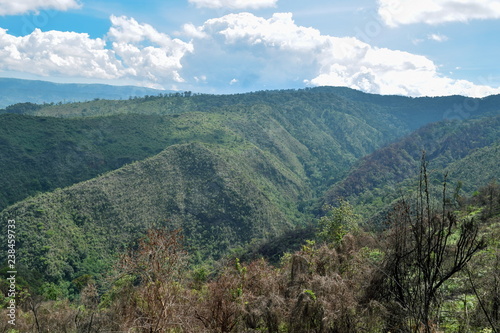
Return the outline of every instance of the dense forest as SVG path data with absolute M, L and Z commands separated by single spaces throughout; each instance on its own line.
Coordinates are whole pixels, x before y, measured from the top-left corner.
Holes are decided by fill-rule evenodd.
M 372 95 L 345 88 L 320 87 L 301 90 L 266 91 L 232 95 L 169 93 L 117 100 L 97 99 L 85 102 L 48 104 L 17 103 L 0 110 L 0 222 L 5 231 L 9 221 L 15 220 L 17 327 L 2 322 L 0 332 L 482 332 L 500 331 L 500 280 L 498 239 L 500 206 L 499 164 L 500 132 L 500 95 L 477 99 L 456 96 L 429 98 Z M 8 268 L 6 259 L 1 268 L 1 315 L 8 319 Z M 8 244 L 7 231 L 0 233 L 0 244 Z M 1 245 L 1 258 L 7 258 L 8 247 Z

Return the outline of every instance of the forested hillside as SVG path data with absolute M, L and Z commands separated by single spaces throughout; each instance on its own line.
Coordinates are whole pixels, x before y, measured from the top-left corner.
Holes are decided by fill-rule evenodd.
M 2 214 L 3 219 L 15 219 L 22 223 L 18 236 L 20 240 L 19 253 L 25 264 L 39 272 L 45 272 L 51 281 L 72 280 L 83 274 L 97 274 L 100 268 L 93 265 L 101 260 L 109 265 L 114 254 L 122 250 L 147 228 L 157 227 L 182 228 L 190 248 L 203 256 L 217 258 L 232 246 L 249 242 L 253 238 L 274 236 L 300 222 L 305 217 L 297 209 L 298 200 L 310 198 L 310 191 L 301 179 L 284 167 L 280 161 L 251 145 L 236 145 L 226 148 L 200 143 L 191 143 L 172 146 L 154 157 L 129 165 L 86 182 L 29 199 L 8 208 Z
M 125 164 L 154 155 L 169 145 L 197 141 L 223 143 L 227 133 L 248 141 L 281 159 L 292 170 L 308 178 L 314 188 L 321 189 L 339 179 L 356 160 L 409 130 L 386 110 L 370 109 L 365 105 L 343 100 L 333 94 L 322 94 L 316 99 L 312 93 L 287 91 L 282 94 L 275 92 L 237 96 L 203 96 L 183 97 L 177 96 L 153 97 L 128 101 L 99 101 L 34 108 L 38 117 L 7 114 L 0 116 L 0 139 L 4 144 L 0 154 L 0 162 L 5 172 L 0 177 L 0 183 L 5 190 L 0 197 L 0 209 L 37 192 L 48 191 L 92 178 L 103 172 L 115 169 Z M 90 114 L 95 116 L 80 118 L 82 110 L 91 110 Z M 69 114 L 76 118 L 68 119 L 58 119 L 53 116 L 64 116 Z M 16 168 L 6 167 L 14 164 Z
M 103 100 L 57 105 L 48 105 L 23 112 L 28 114 L 64 117 L 100 116 L 121 113 L 160 114 L 176 114 L 183 112 L 199 111 L 204 112 L 220 112 L 221 108 L 233 106 L 247 106 L 261 104 L 272 106 L 273 110 L 284 112 L 303 110 L 313 114 L 331 110 L 356 116 L 362 116 L 368 123 L 382 125 L 388 131 L 396 128 L 388 126 L 395 122 L 398 128 L 403 128 L 407 130 L 414 130 L 428 123 L 449 119 L 464 119 L 487 115 L 494 115 L 498 110 L 500 95 L 496 95 L 483 98 L 472 98 L 461 96 L 429 97 L 414 98 L 399 96 L 385 96 L 369 94 L 343 87 L 319 87 L 310 89 L 296 90 L 264 91 L 243 94 L 225 95 L 218 95 L 196 94 L 189 92 L 166 93 L 155 96 L 151 95 L 142 98 L 136 97 L 128 100 L 116 101 Z
M 500 117 L 495 116 L 463 121 L 445 121 L 427 125 L 396 142 L 378 150 L 371 154 L 360 159 L 345 178 L 333 186 L 327 193 L 325 197 L 325 202 L 334 203 L 340 198 L 347 199 L 369 214 L 373 214 L 378 209 L 382 209 L 401 196 L 406 188 L 413 185 L 417 175 L 422 152 L 425 151 L 432 177 L 435 184 L 441 184 L 446 173 L 449 183 L 456 187 L 457 195 L 470 195 L 480 186 L 484 186 L 491 181 L 499 178 L 500 155 L 498 149 L 500 141 Z
M 210 266 L 194 266 L 190 264 L 193 254 L 179 230 L 170 230 L 158 226 L 150 228 L 133 246 L 123 250 L 116 264 L 111 267 L 105 265 L 107 280 L 96 274 L 84 274 L 62 287 L 49 282 L 41 285 L 25 270 L 19 270 L 24 279 L 17 282 L 24 292 L 16 326 L 22 332 L 44 330 L 53 332 L 108 331 L 169 332 L 312 332 L 385 332 L 399 330 L 411 332 L 461 332 L 465 328 L 470 332 L 493 332 L 499 325 L 498 288 L 500 248 L 499 243 L 500 186 L 491 184 L 478 190 L 474 198 L 462 198 L 460 205 L 453 205 L 453 212 L 422 206 L 428 213 L 420 217 L 411 214 L 412 207 L 404 202 L 386 219 L 388 231 L 371 235 L 358 227 L 346 232 L 339 229 L 338 219 L 355 218 L 349 209 L 335 209 L 322 225 L 337 231 L 335 239 L 308 240 L 299 250 L 284 254 L 275 267 L 262 258 L 244 263 L 237 259 L 219 261 L 214 272 Z M 425 225 L 424 234 L 410 232 Z M 426 191 L 426 184 L 415 191 L 423 195 Z M 433 234 L 442 235 L 431 239 L 418 237 Z M 95 250 L 102 251 L 102 244 L 89 243 L 98 246 Z M 95 268 L 103 262 L 90 261 Z M 68 288 L 78 295 L 67 295 Z M 0 324 L 1 330 L 8 327 L 5 322 Z M 431 292 L 424 288 L 429 285 L 433 288 Z M 2 315 L 9 313 L 4 309 Z
M 302 90 L 266 91 L 233 95 L 203 95 L 186 92 L 117 100 L 94 100 L 86 102 L 47 104 L 26 103 L 11 105 L 0 112 L 0 221 L 15 220 L 17 264 L 23 278 L 19 285 L 38 299 L 26 297 L 26 303 L 69 300 L 82 306 L 81 330 L 98 331 L 91 319 L 94 315 L 107 330 L 130 329 L 135 321 L 145 320 L 144 329 L 159 317 L 156 301 L 146 310 L 144 300 L 164 292 L 172 296 L 172 314 L 179 315 L 183 306 L 197 310 L 185 313 L 194 326 L 181 332 L 228 332 L 241 330 L 279 332 L 351 332 L 395 326 L 386 315 L 405 303 L 382 293 L 370 295 L 371 283 L 378 288 L 389 288 L 373 267 L 388 269 L 393 253 L 384 247 L 394 241 L 391 233 L 398 230 L 386 213 L 393 210 L 409 220 L 415 218 L 400 208 L 402 204 L 422 206 L 424 200 L 416 195 L 424 183 L 430 211 L 436 209 L 434 203 L 443 200 L 440 220 L 455 230 L 445 240 L 446 253 L 463 232 L 468 238 L 466 244 L 478 245 L 472 254 L 483 253 L 484 261 L 493 262 L 483 251 L 486 244 L 478 235 L 497 245 L 487 233 L 497 232 L 500 128 L 500 95 L 479 99 L 461 97 L 419 98 L 371 95 L 345 88 L 322 87 Z M 172 244 L 163 249 L 166 263 L 174 250 L 175 269 L 151 263 L 151 248 L 143 248 L 155 240 Z M 281 268 L 274 269 L 263 261 L 251 264 L 241 263 L 235 258 L 252 258 L 265 256 Z M 245 275 L 247 271 L 271 289 L 258 289 Z M 452 285 L 447 287 L 447 297 L 464 292 Z M 327 296 L 331 294 L 346 296 L 337 304 Z M 179 325 L 167 324 L 162 331 L 178 330 Z M 169 273 L 177 277 L 164 281 L 159 275 Z M 443 196 L 442 185 L 446 173 L 448 190 Z M 485 320 L 478 313 L 478 327 L 483 328 Z M 480 215 L 482 223 L 465 224 Z M 0 243 L 7 244 L 6 233 L 1 233 Z M 146 276 L 138 270 L 151 264 L 154 272 L 145 267 Z M 127 292 L 134 300 L 124 306 Z M 228 308 L 210 307 L 220 301 Z M 85 298 L 91 287 L 94 301 Z M 25 317 L 38 315 L 34 307 Z M 418 221 L 436 221 L 430 215 Z M 102 324 L 110 320 L 124 326 Z M 292 318 L 303 318 L 301 325 Z M 350 322 L 355 313 L 359 320 Z M 293 255 L 284 253 L 301 249 Z
M 273 154 L 278 154 L 296 168 L 303 168 L 314 187 L 321 191 L 342 178 L 347 170 L 357 159 L 429 122 L 440 121 L 446 118 L 472 118 L 494 113 L 497 96 L 480 99 L 463 98 L 459 96 L 436 98 L 413 98 L 371 95 L 344 88 L 323 88 L 296 91 L 273 91 L 236 95 L 194 95 L 190 93 L 179 93 L 120 101 L 105 100 L 57 105 L 18 104 L 7 108 L 6 112 L 49 116 L 44 118 L 17 117 L 6 114 L 0 123 L 0 138 L 6 147 L 0 151 L 2 165 L 16 165 L 16 168 L 7 168 L 0 181 L 5 191 L 0 199 L 0 209 L 37 192 L 48 191 L 94 177 L 100 173 L 118 168 L 122 165 L 157 153 L 171 144 L 197 140 L 198 125 L 191 125 L 188 119 L 195 116 L 193 112 L 215 115 L 204 123 L 212 134 L 219 126 L 221 131 L 229 130 Z M 218 136 L 205 135 L 201 140 L 209 142 Z M 55 117 L 73 117 L 66 121 Z M 181 118 L 173 118 L 185 113 L 190 114 Z M 160 121 L 159 116 L 170 116 Z M 17 184 L 8 183 L 15 179 Z

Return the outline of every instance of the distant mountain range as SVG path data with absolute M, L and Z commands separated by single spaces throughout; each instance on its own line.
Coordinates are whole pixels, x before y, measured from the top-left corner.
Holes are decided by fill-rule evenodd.
M 157 95 L 166 91 L 134 86 L 116 86 L 101 84 L 63 84 L 44 81 L 7 78 L 0 78 L 0 108 L 4 108 L 12 104 L 29 102 L 34 103 L 56 103 L 60 102 L 65 103 L 72 102 L 89 101 L 97 98 L 102 99 L 125 99 L 136 96 L 141 97 L 147 95 Z
M 469 194 L 479 187 L 499 178 L 500 112 L 500 96 L 475 99 L 459 96 L 435 98 L 414 98 L 372 95 L 345 88 L 320 87 L 301 90 L 268 91 L 230 95 L 197 95 L 185 94 L 154 96 L 121 100 L 93 100 L 77 103 L 20 106 L 6 109 L 0 116 L 0 210 L 0 221 L 15 218 L 19 226 L 19 261 L 51 282 L 69 281 L 85 274 L 96 276 L 102 273 L 123 249 L 134 242 L 148 227 L 159 226 L 183 229 L 187 247 L 199 258 L 218 258 L 232 250 L 261 240 L 271 240 L 296 227 L 314 224 L 323 203 L 335 203 L 338 198 L 346 198 L 368 218 L 388 207 L 416 176 L 422 150 L 426 151 L 430 166 L 436 175 L 447 171 L 457 195 Z

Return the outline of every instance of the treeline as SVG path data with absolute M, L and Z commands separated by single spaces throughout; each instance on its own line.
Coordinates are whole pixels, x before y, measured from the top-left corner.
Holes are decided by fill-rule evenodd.
M 26 284 L 19 284 L 19 303 L 16 332 L 102 332 L 113 331 L 146 332 L 342 332 L 498 332 L 500 320 L 500 244 L 498 240 L 500 215 L 500 187 L 496 182 L 479 189 L 475 195 L 452 204 L 443 188 L 443 201 L 437 206 L 428 195 L 427 173 L 423 164 L 421 185 L 411 200 L 401 200 L 388 217 L 386 231 L 377 235 L 364 232 L 348 203 L 344 202 L 324 217 L 319 225 L 316 239 L 305 242 L 299 251 L 283 255 L 279 264 L 272 266 L 264 258 L 242 263 L 236 258 L 225 259 L 212 266 L 193 266 L 183 244 L 182 233 L 178 230 L 152 229 L 121 257 L 106 279 L 100 280 L 88 275 L 76 279 L 71 283 L 80 293 L 71 301 L 46 286 L 37 290 Z M 5 332 L 12 327 L 2 322 L 0 330 Z M 2 279 L 2 292 L 7 287 Z
M 25 102 L 23 103 L 18 103 L 8 106 L 4 109 L 0 109 L 0 114 L 6 113 L 19 114 L 30 114 L 36 112 L 36 111 L 41 109 L 41 108 L 54 105 L 54 103 L 36 104 L 37 103 Z
M 178 92 L 160 93 L 156 95 L 133 96 L 129 96 L 129 100 L 138 100 L 147 101 L 164 98 L 181 97 L 185 97 L 187 98 L 193 96 L 197 96 L 206 95 L 202 93 L 194 93 L 190 91 L 185 91 L 183 92 Z

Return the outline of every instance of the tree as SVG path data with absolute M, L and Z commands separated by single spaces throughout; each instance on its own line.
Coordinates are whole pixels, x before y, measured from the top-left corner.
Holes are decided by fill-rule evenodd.
M 463 269 L 475 254 L 486 246 L 484 239 L 480 239 L 478 233 L 478 224 L 472 219 L 459 221 L 456 215 L 446 208 L 446 176 L 443 186 L 442 207 L 438 210 L 433 208 L 429 192 L 427 164 L 423 153 L 421 165 L 419 187 L 417 193 L 416 203 L 412 205 L 406 200 L 402 200 L 397 206 L 389 218 L 389 222 L 392 227 L 389 243 L 389 248 L 382 271 L 385 273 L 386 288 L 390 293 L 389 297 L 403 311 L 395 324 L 406 327 L 405 331 L 412 331 L 416 332 L 422 330 L 427 333 L 432 332 L 432 326 L 436 319 L 435 311 L 438 305 L 439 293 L 446 281 Z
M 338 244 L 346 234 L 356 229 L 358 225 L 359 217 L 356 213 L 355 215 L 353 208 L 348 201 L 341 199 L 340 198 L 338 207 L 333 207 L 327 204 L 323 209 L 328 213 L 319 219 L 318 226 L 319 230 L 316 236 L 322 241 L 329 244 Z

